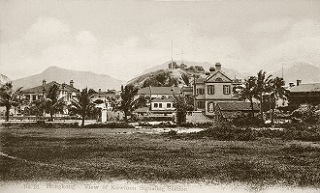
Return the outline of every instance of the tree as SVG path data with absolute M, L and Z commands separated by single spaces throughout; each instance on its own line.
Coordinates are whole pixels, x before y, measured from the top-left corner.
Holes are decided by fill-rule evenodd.
M 181 74 L 181 77 L 185 85 L 188 86 L 190 85 L 190 83 L 188 75 L 186 73 L 182 73 L 184 74 Z
M 264 94 L 268 92 L 272 92 L 272 78 L 271 80 L 272 75 L 270 75 L 266 77 L 266 71 L 260 70 L 257 75 L 257 83 L 255 89 L 255 95 L 254 97 L 260 101 L 260 108 L 262 119 L 263 121 L 263 98 Z
M 195 110 L 194 104 L 194 100 L 192 96 L 188 97 L 177 96 L 173 96 L 175 97 L 174 107 L 175 106 L 177 114 L 177 124 L 180 125 L 180 124 L 185 122 L 186 120 L 186 115 L 188 111 L 192 111 Z
M 273 94 L 274 99 L 275 103 L 278 99 L 286 100 L 288 95 L 288 93 L 286 89 L 284 89 L 285 81 L 284 82 L 283 78 L 275 77 L 275 78 L 271 80 L 271 87 Z M 271 123 L 273 124 L 274 111 L 272 107 Z
M 13 89 L 12 82 L 8 82 L 5 84 L 0 86 L 0 106 L 5 106 L 6 110 L 5 114 L 6 118 L 6 121 L 9 121 L 9 116 L 11 107 L 13 106 L 15 107 L 19 105 L 20 103 L 20 99 L 19 95 L 21 91 L 22 87 L 18 89 L 15 92 Z
M 42 101 L 43 108 L 46 112 L 50 113 L 50 121 L 53 121 L 53 115 L 58 112 L 62 112 L 63 111 L 63 107 L 67 105 L 66 104 L 63 98 L 62 98 L 58 100 L 59 90 L 59 86 L 55 85 L 52 85 L 49 89 L 47 94 L 46 95 L 46 99 L 45 97 Z
M 136 105 L 136 100 L 134 100 L 134 96 L 137 94 L 138 90 L 138 88 L 134 87 L 134 86 L 130 84 L 128 85 L 127 85 L 123 88 L 122 86 L 121 95 L 121 103 L 119 107 L 119 109 L 123 111 L 124 113 L 124 120 L 127 121 L 127 117 L 134 111 Z
M 95 92 L 93 89 L 84 88 L 81 92 L 76 95 L 76 98 L 71 101 L 71 105 L 69 107 L 72 113 L 78 114 L 82 117 L 82 121 L 81 125 L 83 128 L 86 116 L 94 113 L 95 111 L 95 103 L 91 100 Z
M 256 95 L 257 79 L 255 76 L 252 76 L 247 79 L 245 79 L 244 84 L 241 86 L 235 88 L 239 91 L 237 92 L 236 92 L 240 100 L 249 100 L 251 105 L 252 113 L 252 118 L 254 118 L 254 114 L 253 99 L 255 96 Z

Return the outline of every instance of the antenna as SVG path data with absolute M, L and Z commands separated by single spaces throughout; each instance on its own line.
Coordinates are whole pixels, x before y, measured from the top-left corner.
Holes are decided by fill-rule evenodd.
M 283 62 L 282 64 L 282 79 L 283 77 Z
M 172 51 L 172 66 L 173 64 L 173 40 L 171 41 Z

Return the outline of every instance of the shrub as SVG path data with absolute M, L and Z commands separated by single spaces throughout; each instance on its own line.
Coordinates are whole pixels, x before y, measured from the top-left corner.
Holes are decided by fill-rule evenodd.
M 177 131 L 175 130 L 170 130 L 168 133 L 169 136 L 173 136 L 177 135 Z
M 133 128 L 135 127 L 125 122 L 111 122 L 109 123 L 98 123 L 86 125 L 85 124 L 84 128 Z

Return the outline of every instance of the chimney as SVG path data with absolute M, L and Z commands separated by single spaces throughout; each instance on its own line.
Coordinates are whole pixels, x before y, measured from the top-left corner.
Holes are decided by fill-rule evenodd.
M 45 78 L 42 82 L 43 85 L 46 85 L 46 81 Z
M 101 89 L 98 90 L 99 98 L 101 97 Z
M 214 67 L 210 67 L 209 69 L 210 73 L 216 72 L 215 71 L 216 69 Z
M 301 79 L 297 79 L 297 86 L 299 86 L 301 84 L 302 80 Z
M 293 87 L 294 85 L 293 81 L 292 83 L 291 81 L 289 84 L 289 87 Z
M 221 70 L 221 64 L 219 62 L 215 64 L 215 67 L 217 71 Z
M 63 84 L 62 82 L 62 89 L 65 89 L 66 85 L 65 81 Z
M 72 80 L 70 80 L 70 86 L 73 87 L 74 87 L 74 81 Z

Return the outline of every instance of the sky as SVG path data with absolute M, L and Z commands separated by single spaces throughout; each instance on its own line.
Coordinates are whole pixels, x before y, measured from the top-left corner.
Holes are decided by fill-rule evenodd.
M 0 73 L 7 75 L 12 80 L 39 73 L 51 66 L 84 71 L 90 71 L 100 74 L 106 74 L 121 80 L 128 80 L 140 74 L 146 69 L 171 60 L 172 56 L 174 60 L 181 60 L 183 51 L 183 59 L 188 61 L 213 63 L 220 62 L 223 66 L 243 72 L 255 73 L 261 69 L 271 71 L 279 69 L 283 64 L 285 68 L 297 62 L 307 62 L 313 65 L 320 66 L 320 0 L 284 0 L 280 1 L 262 0 L 236 0 L 188 1 L 154 1 L 76 0 L 0 0 Z

